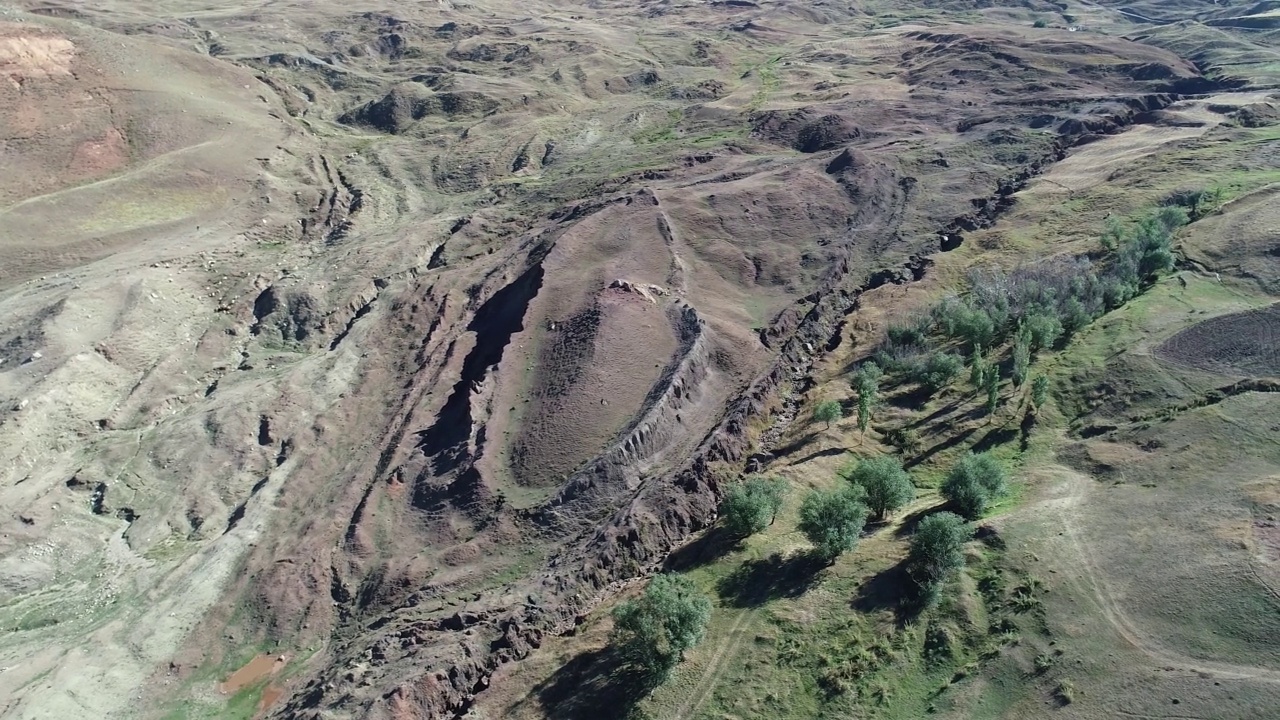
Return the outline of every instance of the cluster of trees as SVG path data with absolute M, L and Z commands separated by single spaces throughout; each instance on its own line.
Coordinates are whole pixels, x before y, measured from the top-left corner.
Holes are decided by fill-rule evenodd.
M 1102 238 L 1103 257 L 1059 259 L 1023 267 L 1009 273 L 993 270 L 970 273 L 970 291 L 964 298 L 948 298 L 908 324 L 891 326 L 873 361 L 864 363 L 850 380 L 857 397 L 857 425 L 865 436 L 879 401 L 879 385 L 885 372 L 898 373 L 933 393 L 951 383 L 965 369 L 964 353 L 969 356 L 969 378 L 974 387 L 987 393 L 987 407 L 994 412 L 999 400 L 1000 369 L 983 352 L 1011 342 L 1010 380 L 1018 387 L 1030 380 L 1033 408 L 1046 402 L 1050 384 L 1045 376 L 1028 377 L 1034 353 L 1054 346 L 1107 311 L 1123 305 L 1175 264 L 1170 244 L 1177 229 L 1221 203 L 1221 192 L 1192 193 L 1187 202 L 1162 207 L 1128 224 L 1112 220 Z M 614 611 L 613 644 L 625 660 L 654 682 L 664 681 L 686 651 L 701 641 L 710 617 L 711 601 L 685 577 L 659 574 L 640 597 L 621 603 Z M 943 582 L 964 564 L 963 547 L 974 535 L 971 524 L 1008 490 L 1003 466 L 988 453 L 968 454 L 959 460 L 946 477 L 940 492 L 957 512 L 943 511 L 924 516 L 915 529 L 906 563 L 908 573 L 924 598 L 932 597 Z M 854 547 L 869 518 L 882 520 L 914 499 L 915 486 L 897 458 L 879 457 L 860 460 L 840 470 L 845 483 L 833 491 L 813 491 L 802 501 L 798 526 L 819 556 L 829 562 Z M 728 490 L 720 510 L 726 532 L 743 538 L 761 531 L 775 521 L 787 488 L 784 479 L 754 476 Z M 829 426 L 844 415 L 841 404 L 829 400 L 816 406 L 813 418 Z M 919 439 L 901 430 L 895 444 L 916 445 Z
M 711 601 L 688 578 L 672 574 L 656 575 L 641 596 L 621 603 L 613 611 L 614 625 L 611 643 L 622 659 L 641 674 L 643 680 L 654 685 L 664 682 L 686 652 L 702 640 L 711 614 Z M 845 481 L 833 491 L 812 491 L 802 501 L 798 528 L 814 546 L 814 554 L 830 563 L 855 546 L 869 518 L 880 520 L 911 502 L 916 492 L 910 476 L 894 456 L 861 459 L 842 468 L 838 475 Z M 1007 488 L 1004 470 L 991 455 L 969 453 L 951 469 L 941 492 L 961 514 L 946 511 L 929 514 L 917 524 L 905 566 L 922 599 L 932 598 L 941 584 L 964 564 L 963 545 L 973 537 L 973 527 L 966 521 L 978 518 Z M 742 538 L 761 531 L 774 522 L 786 492 L 786 481 L 777 477 L 753 476 L 729 489 L 720 508 L 725 531 Z
M 984 366 L 983 351 L 1012 341 L 1012 381 L 1019 387 L 1028 379 L 1029 366 L 1034 353 L 1057 345 L 1107 311 L 1123 305 L 1175 265 L 1171 242 L 1177 229 L 1189 222 L 1188 210 L 1175 204 L 1159 208 L 1132 222 L 1111 221 L 1101 239 L 1102 257 L 1058 258 L 1018 268 L 1010 273 L 995 269 L 973 271 L 968 278 L 970 290 L 964 297 L 951 297 L 933 306 L 927 314 L 888 328 L 887 337 L 874 355 L 876 368 L 897 374 L 933 393 L 947 385 L 962 371 L 965 362 L 955 348 L 970 356 L 973 385 L 993 395 L 1000 378 L 989 376 L 993 366 Z

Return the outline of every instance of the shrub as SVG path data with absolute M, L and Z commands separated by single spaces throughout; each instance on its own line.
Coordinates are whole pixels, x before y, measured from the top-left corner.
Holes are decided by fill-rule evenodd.
M 898 509 L 913 499 L 915 489 L 910 477 L 897 459 L 886 456 L 861 460 L 856 465 L 842 471 L 841 475 L 850 482 L 861 487 L 865 492 L 865 503 L 877 519 L 883 519 L 888 512 Z
M 1070 704 L 1075 700 L 1075 688 L 1073 682 L 1068 679 L 1064 679 L 1059 683 L 1054 692 L 1055 696 L 1061 704 L 1065 705 Z
M 854 547 L 866 521 L 868 510 L 862 499 L 861 488 L 851 487 L 831 492 L 814 491 L 807 496 L 801 506 L 799 529 L 814 546 L 817 554 L 828 562 L 832 562 L 842 553 Z
M 914 369 L 911 380 L 919 383 L 932 392 L 936 392 L 951 382 L 960 372 L 964 366 L 964 362 L 957 355 L 950 353 L 935 352 L 930 354 L 920 366 Z
M 1033 23 L 1033 27 L 1041 29 L 1049 27 L 1047 21 L 1043 19 L 1036 19 Z
M 703 637 L 711 613 L 711 601 L 685 577 L 663 573 L 653 578 L 641 597 L 623 602 L 613 610 L 614 625 L 611 642 L 625 660 L 656 682 L 663 682 L 683 656 L 684 652 L 696 645 Z
M 907 569 L 910 576 L 920 589 L 928 594 L 950 574 L 964 565 L 963 546 L 973 535 L 973 528 L 961 517 L 953 513 L 944 511 L 928 515 L 920 521 L 912 538 L 907 560 Z
M 995 336 L 996 330 L 995 322 L 987 312 L 966 302 L 950 298 L 933 307 L 932 316 L 947 336 L 964 341 L 969 348 L 991 344 Z
M 914 320 L 907 324 L 890 324 L 887 329 L 887 343 L 893 348 L 925 347 L 930 324 L 927 318 Z
M 734 486 L 727 493 L 720 510 L 725 529 L 732 534 L 739 537 L 746 537 L 762 530 L 773 523 L 781 506 L 786 487 L 785 479 L 777 478 L 769 478 L 754 476 L 743 483 Z
M 899 428 L 894 428 L 886 432 L 884 436 L 885 442 L 897 448 L 904 454 L 910 454 L 919 450 L 921 443 L 918 432 L 914 428 L 904 427 Z
M 941 489 L 941 493 L 959 510 L 960 514 L 971 520 L 980 517 L 990 503 L 1004 494 L 1007 490 L 1004 470 L 998 461 L 987 453 L 974 454 L 970 453 L 965 456 L 952 468 Z
M 828 428 L 836 421 L 843 417 L 843 411 L 839 402 L 832 400 L 819 403 L 814 412 L 814 419 L 820 422 L 824 422 Z

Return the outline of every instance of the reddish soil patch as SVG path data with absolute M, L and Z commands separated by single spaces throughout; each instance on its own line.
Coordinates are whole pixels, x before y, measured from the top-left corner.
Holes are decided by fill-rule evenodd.
M 258 654 L 219 685 L 220 692 L 229 695 L 237 693 L 244 688 L 253 684 L 278 672 L 287 664 L 287 656 L 282 655 Z
M 1156 349 L 1157 355 L 1170 362 L 1222 374 L 1249 376 L 1269 376 L 1280 375 L 1280 303 L 1267 308 L 1215 318 L 1186 329 L 1173 336 Z
M 259 706 L 259 711 L 264 711 L 273 705 L 284 693 L 283 689 L 270 684 L 264 691 Z
M 97 176 L 111 172 L 125 165 L 128 158 L 128 148 L 124 137 L 116 127 L 110 127 L 99 136 L 82 142 L 75 150 L 69 169 L 75 176 L 84 178 Z

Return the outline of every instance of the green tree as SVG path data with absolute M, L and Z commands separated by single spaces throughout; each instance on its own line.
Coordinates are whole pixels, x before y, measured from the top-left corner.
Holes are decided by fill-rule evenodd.
M 869 428 L 873 413 L 878 403 L 879 382 L 883 374 L 878 365 L 872 361 L 863 364 L 855 375 L 853 385 L 857 393 L 858 406 L 857 424 L 864 437 Z
M 1046 376 L 1042 375 L 1037 375 L 1032 381 L 1031 387 L 1032 389 L 1032 404 L 1037 409 L 1042 408 L 1048 398 L 1049 382 Z
M 1019 336 L 1025 331 L 1028 335 L 1029 344 L 1031 352 L 1051 348 L 1064 331 L 1063 325 L 1055 313 L 1049 312 L 1036 312 L 1028 315 L 1023 319 L 1020 327 Z
M 975 347 L 970 359 L 970 383 L 977 389 L 981 389 L 985 387 L 985 381 L 986 373 L 990 371 L 990 365 L 983 355 L 983 347 L 979 345 Z
M 1074 296 L 1070 296 L 1064 301 L 1062 320 L 1064 334 L 1070 336 L 1087 326 L 1094 319 L 1081 300 Z
M 960 372 L 964 365 L 963 361 L 956 354 L 936 352 L 930 354 L 919 368 L 913 373 L 914 377 L 912 379 L 921 384 L 931 392 L 937 392 L 951 382 Z
M 972 520 L 981 516 L 991 502 L 1003 495 L 1008 489 L 1004 470 L 999 461 L 987 453 L 967 453 L 951 470 L 941 488 L 941 493 L 959 510 L 960 514 Z
M 988 414 L 994 414 L 999 407 L 1000 398 L 999 391 L 999 384 L 1000 378 L 998 370 L 994 367 L 990 367 L 984 375 L 984 389 L 986 393 L 986 401 L 985 406 Z
M 1031 347 L 1030 340 L 1032 334 L 1024 329 L 1017 334 L 1012 352 L 1012 367 L 1011 378 L 1015 387 L 1020 387 L 1026 379 L 1031 359 Z
M 720 513 L 726 530 L 735 536 L 746 537 L 761 531 L 773 523 L 781 506 L 786 487 L 785 479 L 779 478 L 768 478 L 754 475 L 743 483 L 735 485 L 727 492 L 721 507 Z
M 817 554 L 829 562 L 833 562 L 842 553 L 854 547 L 866 521 L 868 510 L 863 501 L 863 493 L 858 485 L 830 492 L 813 491 L 804 499 L 800 511 L 799 529 L 814 546 Z
M 654 577 L 640 597 L 620 604 L 613 610 L 614 626 L 610 641 L 624 659 L 657 683 L 664 681 L 686 652 L 703 638 L 711 611 L 711 602 L 692 582 L 683 576 L 664 574 Z
M 842 470 L 841 475 L 850 482 L 861 487 L 865 494 L 865 503 L 878 521 L 883 519 L 887 513 L 899 509 L 913 499 L 915 488 L 908 473 L 904 470 L 900 461 L 890 455 L 860 460 L 857 464 Z
M 830 400 L 819 403 L 814 411 L 814 417 L 816 421 L 824 422 L 829 429 L 831 424 L 843 417 L 843 412 L 840 403 L 834 400 Z
M 949 575 L 964 565 L 963 545 L 973 537 L 973 528 L 961 517 L 953 513 L 944 511 L 928 515 L 920 521 L 912 538 L 906 566 L 909 575 L 926 595 L 932 594 L 936 587 L 946 580 Z

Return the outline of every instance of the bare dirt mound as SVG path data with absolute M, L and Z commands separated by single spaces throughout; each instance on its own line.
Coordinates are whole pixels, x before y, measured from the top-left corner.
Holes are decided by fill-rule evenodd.
M 1221 374 L 1245 376 L 1280 376 L 1280 303 L 1264 309 L 1228 315 L 1212 319 L 1183 330 L 1167 340 L 1156 349 L 1157 354 L 1168 361 Z

